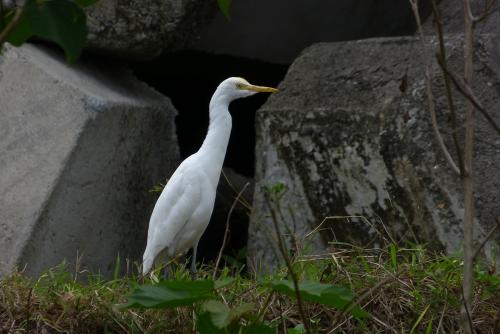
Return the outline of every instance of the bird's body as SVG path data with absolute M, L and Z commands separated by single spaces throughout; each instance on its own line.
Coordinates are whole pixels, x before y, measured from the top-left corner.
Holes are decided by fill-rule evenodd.
M 143 258 L 143 274 L 149 273 L 155 261 L 161 254 L 171 257 L 186 253 L 189 249 L 194 248 L 192 267 L 192 271 L 196 270 L 194 266 L 197 245 L 209 222 L 214 206 L 216 191 L 231 131 L 232 123 L 228 108 L 231 101 L 238 98 L 252 95 L 259 91 L 272 92 L 277 90 L 270 88 L 250 85 L 246 80 L 239 78 L 228 78 L 219 85 L 210 102 L 209 110 L 210 114 L 210 122 L 207 135 L 200 149 L 181 163 L 168 182 L 157 201 L 152 213 L 149 224 L 147 245 Z

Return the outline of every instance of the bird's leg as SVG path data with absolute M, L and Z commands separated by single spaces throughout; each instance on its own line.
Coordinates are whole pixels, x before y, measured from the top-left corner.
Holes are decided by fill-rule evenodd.
M 196 262 L 196 258 L 198 242 L 197 242 L 193 248 L 192 257 L 191 263 L 190 272 L 192 279 L 192 280 L 196 280 L 197 276 Z
M 160 266 L 164 264 L 163 270 L 163 278 L 167 281 L 170 275 L 170 265 L 171 260 L 169 256 L 168 257 L 167 249 L 163 249 L 157 256 L 155 260 L 155 266 L 158 267 L 162 267 Z

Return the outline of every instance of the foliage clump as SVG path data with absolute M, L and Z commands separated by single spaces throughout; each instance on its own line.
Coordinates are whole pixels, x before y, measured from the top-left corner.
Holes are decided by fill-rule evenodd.
M 0 332 L 91 333 L 211 333 L 303 333 L 304 329 L 289 278 L 288 268 L 284 267 L 275 274 L 258 278 L 235 267 L 225 267 L 218 273 L 219 279 L 212 281 L 213 267 L 201 266 L 200 281 L 192 283 L 189 278 L 189 272 L 182 264 L 173 271 L 172 281 L 184 283 L 166 283 L 158 279 L 158 271 L 145 279 L 130 273 L 122 277 L 109 280 L 88 273 L 86 282 L 80 282 L 76 273 L 70 273 L 67 265 L 61 265 L 46 272 L 36 279 L 30 279 L 19 271 L 0 279 Z M 306 314 L 311 331 L 315 333 L 369 333 L 391 332 L 417 333 L 456 332 L 459 328 L 461 296 L 462 261 L 457 257 L 431 253 L 421 246 L 402 248 L 391 246 L 386 249 L 364 249 L 342 246 L 321 255 L 297 257 L 293 265 L 298 276 Z M 475 288 L 471 315 L 474 328 L 479 333 L 496 333 L 500 328 L 500 279 L 494 266 L 479 264 L 475 266 Z M 197 284 L 204 297 L 184 300 L 177 295 L 177 303 L 168 308 L 147 308 L 130 304 L 137 292 L 145 287 L 176 286 L 177 291 L 181 291 L 184 284 L 187 290 L 191 284 Z M 333 303 L 321 293 L 326 286 L 334 286 L 348 299 L 346 303 Z M 317 294 L 311 298 L 306 294 Z

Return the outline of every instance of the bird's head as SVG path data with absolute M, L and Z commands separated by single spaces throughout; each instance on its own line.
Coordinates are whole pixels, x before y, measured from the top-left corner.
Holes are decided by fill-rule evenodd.
M 238 77 L 232 77 L 223 81 L 218 87 L 214 96 L 216 95 L 222 97 L 230 102 L 237 99 L 250 96 L 260 92 L 274 93 L 278 91 L 277 89 L 269 87 L 252 85 L 246 80 L 242 78 Z

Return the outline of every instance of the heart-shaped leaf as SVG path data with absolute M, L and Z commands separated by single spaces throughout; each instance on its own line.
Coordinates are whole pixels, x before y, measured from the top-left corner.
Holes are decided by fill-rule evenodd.
M 170 281 L 162 282 L 156 285 L 143 285 L 135 289 L 129 297 L 127 303 L 121 306 L 127 308 L 131 307 L 146 308 L 168 308 L 191 305 L 197 301 L 209 299 L 213 297 L 214 285 L 213 281 L 209 280 L 203 280 L 199 281 Z
M 304 301 L 312 302 L 330 306 L 342 310 L 350 306 L 353 300 L 352 293 L 347 289 L 343 287 L 333 285 L 314 282 L 306 282 L 308 281 L 299 283 L 299 291 L 300 295 Z M 275 280 L 268 283 L 269 286 L 274 290 L 295 299 L 296 295 L 293 282 L 286 280 Z M 360 308 L 360 307 L 356 305 L 349 310 L 354 317 L 359 318 L 367 317 L 368 313 Z

